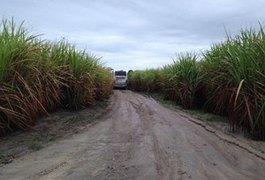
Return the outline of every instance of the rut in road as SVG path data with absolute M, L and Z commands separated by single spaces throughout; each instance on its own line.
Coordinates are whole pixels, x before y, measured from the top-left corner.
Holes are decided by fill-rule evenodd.
M 179 113 L 166 108 L 158 103 L 154 99 L 129 91 L 114 91 L 109 111 L 101 120 L 93 126 L 86 129 L 83 133 L 75 135 L 71 138 L 59 141 L 55 144 L 36 152 L 16 160 L 12 163 L 2 167 L 0 170 L 0 179 L 111 179 L 115 180 L 120 179 L 156 179 L 160 180 L 175 179 L 245 179 L 264 179 L 265 175 L 265 161 L 260 157 L 242 148 L 221 139 L 201 126 L 190 121 Z

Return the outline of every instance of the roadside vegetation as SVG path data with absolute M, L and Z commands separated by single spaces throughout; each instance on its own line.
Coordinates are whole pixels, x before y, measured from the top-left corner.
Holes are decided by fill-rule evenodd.
M 56 42 L 50 42 L 42 39 L 37 35 L 30 34 L 23 26 L 23 24 L 17 25 L 13 20 L 9 21 L 4 19 L 0 25 L 0 134 L 19 129 L 25 130 L 34 125 L 38 118 L 56 110 L 60 108 L 72 110 L 77 110 L 95 104 L 96 101 L 101 100 L 109 96 L 112 91 L 112 77 L 110 71 L 101 64 L 99 58 L 90 55 L 83 51 L 77 50 L 74 46 L 63 40 Z
M 265 35 L 263 27 L 258 30 L 250 29 L 242 30 L 240 34 L 234 37 L 228 36 L 226 40 L 219 43 L 213 44 L 211 48 L 203 53 L 203 57 L 199 58 L 194 54 L 190 53 L 182 54 L 176 57 L 172 63 L 161 68 L 157 69 L 138 71 L 133 71 L 129 76 L 129 85 L 132 90 L 145 92 L 158 93 L 162 94 L 164 98 L 175 102 L 185 108 L 190 109 L 199 109 L 219 115 L 228 117 L 232 129 L 243 131 L 246 135 L 250 136 L 254 139 L 265 140 Z

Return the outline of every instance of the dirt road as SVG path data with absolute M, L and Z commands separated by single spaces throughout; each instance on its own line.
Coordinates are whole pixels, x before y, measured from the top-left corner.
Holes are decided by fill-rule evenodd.
M 97 123 L 93 126 L 88 128 L 83 132 L 68 139 L 62 140 L 39 151 L 29 154 L 18 159 L 11 163 L 0 168 L 0 179 L 71 179 L 75 180 L 82 179 L 110 179 L 117 180 L 122 179 L 126 180 L 133 179 L 161 180 L 174 179 L 218 179 L 222 180 L 229 179 L 241 180 L 248 179 L 264 179 L 265 175 L 265 163 L 264 156 L 235 142 L 233 138 L 226 137 L 221 139 L 222 133 L 214 133 L 180 115 L 179 113 L 166 108 L 152 99 L 130 91 L 115 91 L 113 97 L 113 102 L 107 114 Z

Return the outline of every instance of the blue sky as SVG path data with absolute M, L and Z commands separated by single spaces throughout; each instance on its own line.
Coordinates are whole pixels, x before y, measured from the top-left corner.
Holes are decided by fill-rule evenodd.
M 184 1 L 176 0 L 69 0 L 0 0 L 0 15 L 5 18 L 9 18 L 14 17 L 18 23 L 24 20 L 26 28 L 31 32 L 35 34 L 43 34 L 42 39 L 55 40 L 59 40 L 64 37 L 70 42 L 75 44 L 80 49 L 86 49 L 87 52 L 102 58 L 104 64 L 117 70 L 142 69 L 160 67 L 171 62 L 177 53 L 188 52 L 192 52 L 199 53 L 209 48 L 214 42 L 218 42 L 224 39 L 226 35 L 225 29 L 233 35 L 238 34 L 241 28 L 258 27 L 260 23 L 265 26 L 265 1 L 261 0 L 188 0 Z

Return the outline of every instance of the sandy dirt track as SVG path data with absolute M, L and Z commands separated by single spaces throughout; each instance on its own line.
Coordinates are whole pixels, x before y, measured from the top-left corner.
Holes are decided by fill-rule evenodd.
M 221 139 L 222 133 L 218 132 L 219 136 L 205 129 L 202 125 L 192 122 L 177 112 L 166 108 L 158 103 L 154 99 L 129 91 L 121 91 L 115 90 L 109 112 L 97 123 L 83 132 L 75 135 L 68 139 L 58 141 L 58 142 L 39 151 L 27 155 L 15 160 L 11 163 L 0 168 L 0 179 L 70 179 L 74 180 L 83 179 L 93 179 L 128 180 L 133 179 L 144 180 L 193 179 L 197 180 L 204 179 L 218 179 L 222 180 L 229 179 L 241 180 L 258 179 L 263 180 L 265 177 L 265 161 L 263 155 L 260 155 L 253 150 L 245 149 L 243 145 L 236 145 L 233 139 L 229 140 Z

